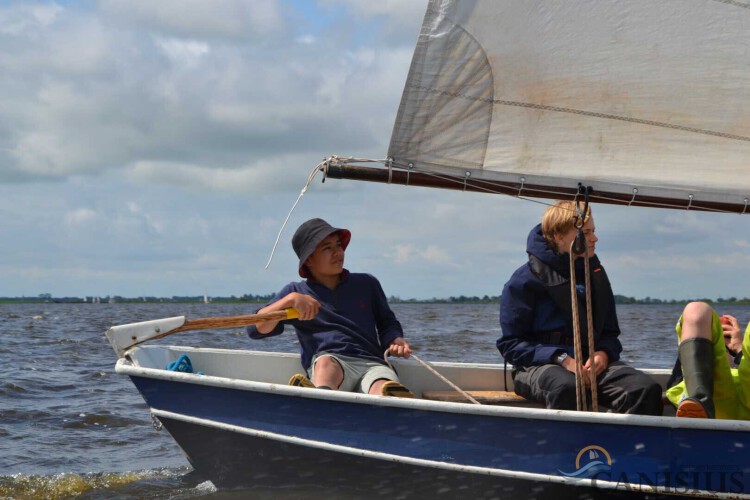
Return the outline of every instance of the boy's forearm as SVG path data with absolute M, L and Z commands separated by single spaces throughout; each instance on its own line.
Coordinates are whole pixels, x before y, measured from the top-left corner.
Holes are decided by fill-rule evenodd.
M 257 314 L 263 314 L 283 310 L 287 308 L 290 301 L 288 295 L 279 300 L 260 309 Z M 268 334 L 274 330 L 280 321 L 281 320 L 270 320 L 255 324 L 257 332 L 261 334 Z

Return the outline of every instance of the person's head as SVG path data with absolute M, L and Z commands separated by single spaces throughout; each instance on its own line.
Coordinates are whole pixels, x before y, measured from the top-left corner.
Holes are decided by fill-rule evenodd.
M 351 233 L 348 229 L 335 228 L 322 219 L 316 218 L 307 221 L 298 227 L 292 239 L 292 245 L 296 254 L 299 258 L 298 270 L 300 277 L 307 278 L 317 275 L 339 274 L 343 270 L 344 252 L 351 239 Z
M 569 253 L 571 245 L 576 236 L 577 230 L 576 224 L 578 212 L 576 208 L 576 203 L 572 201 L 557 201 L 545 211 L 542 220 L 542 233 L 550 248 L 559 253 Z M 595 245 L 598 240 L 595 234 L 595 226 L 590 205 L 584 217 L 583 231 L 586 239 L 588 256 L 592 257 L 595 252 Z

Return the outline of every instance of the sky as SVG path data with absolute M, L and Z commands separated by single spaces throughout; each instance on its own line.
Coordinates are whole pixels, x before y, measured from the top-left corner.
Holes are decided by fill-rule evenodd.
M 526 261 L 525 238 L 546 208 L 543 204 L 500 195 L 468 193 L 340 180 L 314 181 L 290 217 L 269 268 L 264 270 L 280 228 L 315 166 L 328 155 L 384 158 L 426 3 L 422 0 L 201 0 L 0 1 L 0 296 L 200 296 L 222 296 L 271 293 L 299 277 L 290 239 L 298 224 L 316 216 L 353 231 L 345 267 L 378 276 L 388 296 L 411 298 L 499 295 L 511 273 Z M 617 294 L 642 298 L 725 298 L 750 296 L 750 216 L 599 206 L 594 207 L 599 254 Z

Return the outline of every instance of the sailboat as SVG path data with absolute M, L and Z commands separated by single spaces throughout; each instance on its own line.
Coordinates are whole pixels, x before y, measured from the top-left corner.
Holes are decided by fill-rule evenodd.
M 511 195 L 522 198 L 574 198 L 582 195 L 597 203 L 746 214 L 750 197 L 750 177 L 744 173 L 750 153 L 750 3 L 742 0 L 430 0 L 419 36 L 385 160 L 329 157 L 320 167 L 326 177 Z M 352 497 L 589 498 L 639 497 L 750 498 L 750 421 L 676 419 L 668 405 L 662 417 L 548 410 L 514 400 L 510 372 L 500 364 L 434 363 L 435 370 L 484 404 L 471 404 L 423 367 L 399 359 L 392 363 L 403 381 L 419 397 L 410 400 L 286 386 L 287 379 L 300 369 L 297 355 L 145 344 L 149 340 L 188 329 L 227 327 L 228 318 L 201 322 L 179 317 L 112 327 L 106 334 L 119 356 L 115 371 L 130 377 L 150 407 L 154 420 L 169 431 L 196 470 L 222 488 L 297 485 L 315 492 L 350 492 Z M 200 374 L 164 369 L 186 355 Z M 669 370 L 646 370 L 664 385 Z M 239 324 L 257 320 L 246 316 Z

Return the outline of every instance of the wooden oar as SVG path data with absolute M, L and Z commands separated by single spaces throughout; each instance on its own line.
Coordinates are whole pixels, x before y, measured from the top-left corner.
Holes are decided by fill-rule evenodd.
M 112 327 L 105 333 L 118 357 L 122 357 L 127 350 L 146 341 L 159 339 L 176 333 L 194 330 L 231 328 L 242 327 L 267 321 L 294 319 L 299 317 L 298 311 L 292 308 L 284 310 L 261 314 L 221 317 L 200 318 L 189 320 L 182 316 L 116 326 Z

